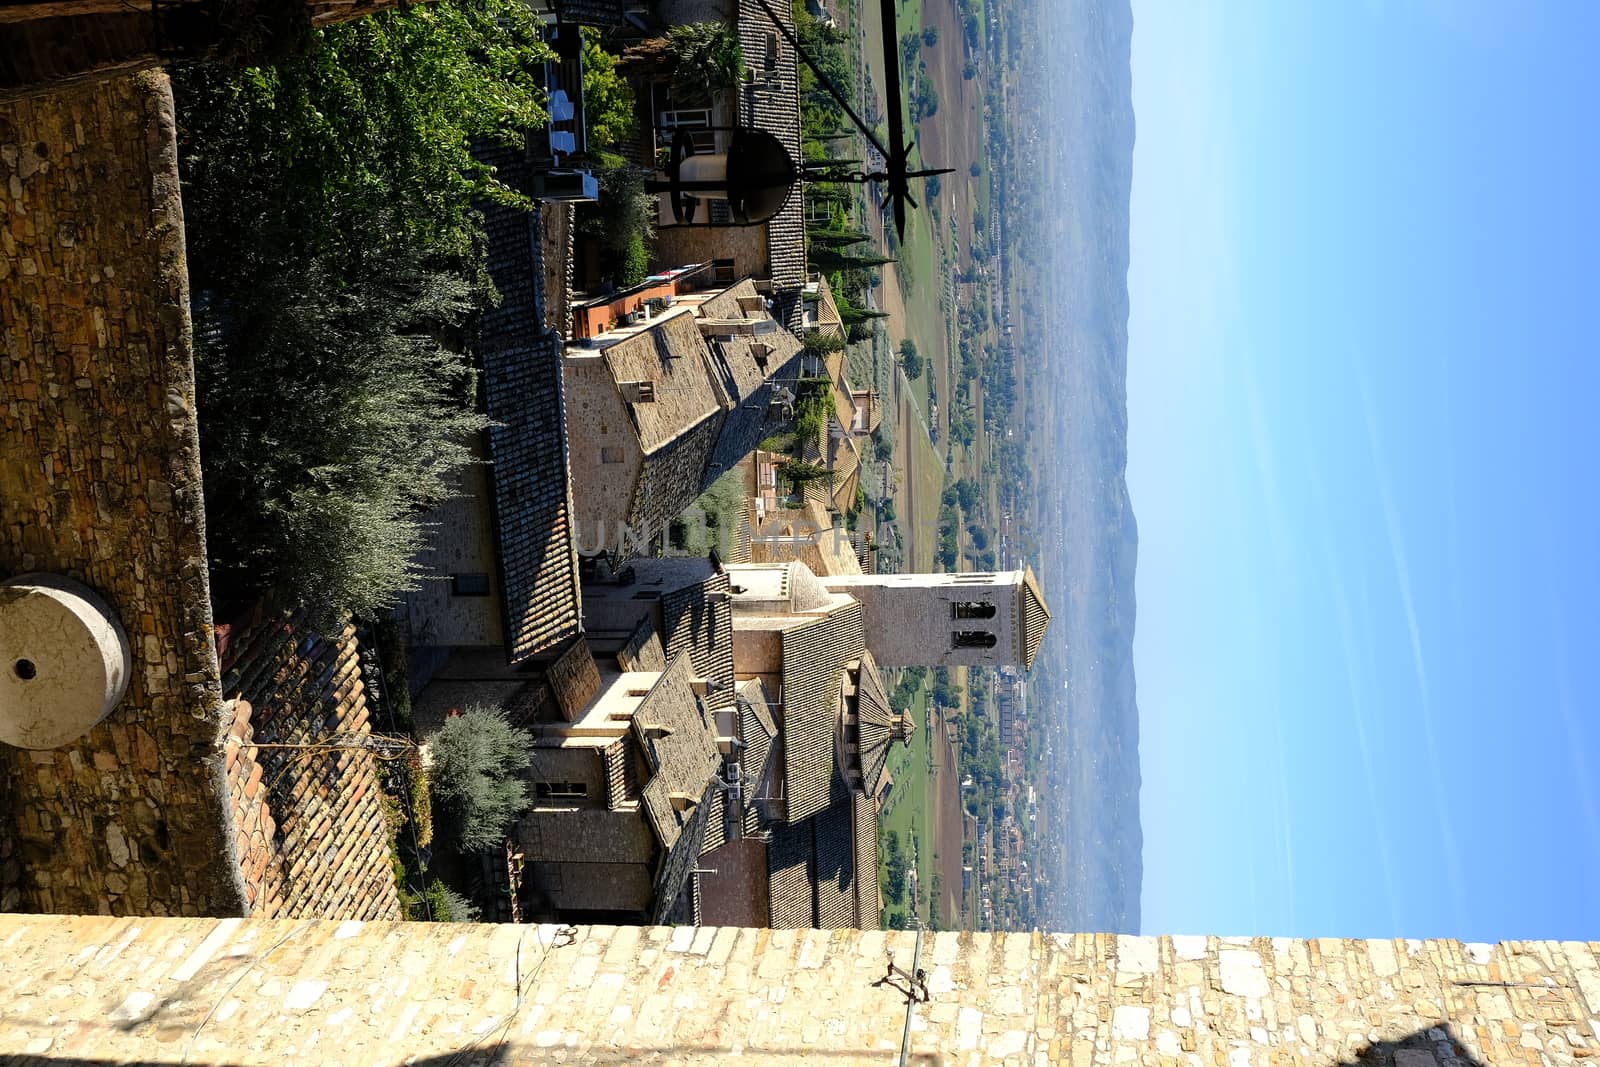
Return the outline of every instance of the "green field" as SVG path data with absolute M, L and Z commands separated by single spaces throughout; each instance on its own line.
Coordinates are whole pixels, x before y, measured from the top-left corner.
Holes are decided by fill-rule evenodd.
M 892 745 L 887 768 L 895 781 L 883 815 L 880 843 L 886 841 L 890 831 L 897 833 L 903 848 L 909 849 L 913 837 L 917 842 L 918 913 L 926 920 L 929 914 L 933 867 L 933 843 L 926 815 L 932 804 L 931 750 L 927 727 L 927 692 L 924 686 L 909 708 L 917 726 L 910 745 Z M 887 885 L 886 846 L 880 844 L 879 886 Z M 897 911 L 885 892 L 886 911 Z

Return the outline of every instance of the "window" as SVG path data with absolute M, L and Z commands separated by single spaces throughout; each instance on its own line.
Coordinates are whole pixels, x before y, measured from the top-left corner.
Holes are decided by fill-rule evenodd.
M 490 595 L 490 582 L 489 575 L 485 573 L 464 573 L 452 575 L 452 596 L 483 597 Z
M 713 261 L 713 269 L 712 273 L 714 281 L 731 283 L 735 281 L 735 260 L 731 259 L 717 259 Z
M 991 602 L 977 601 L 952 602 L 952 617 L 958 619 L 982 619 L 993 618 L 996 613 L 996 606 Z
M 984 649 L 996 647 L 997 639 L 995 633 L 983 631 L 957 631 L 952 636 L 952 649 L 971 648 Z
M 536 786 L 536 798 L 541 799 L 583 799 L 587 797 L 587 784 L 580 782 L 538 782 Z
M 602 463 L 607 464 L 619 464 L 624 461 L 623 450 L 620 446 L 605 446 L 600 449 L 600 458 Z

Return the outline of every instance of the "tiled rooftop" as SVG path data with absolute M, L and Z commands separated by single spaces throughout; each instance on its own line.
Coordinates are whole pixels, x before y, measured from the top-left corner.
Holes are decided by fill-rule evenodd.
M 562 396 L 561 343 L 558 335 L 544 330 L 543 270 L 537 213 L 489 203 L 481 205 L 488 238 L 488 267 L 501 302 L 480 317 L 475 346 L 481 365 L 485 410 L 495 424 L 486 432 L 506 622 L 508 659 L 519 663 L 544 653 L 577 633 L 580 627 L 578 567 L 570 513 L 569 476 Z M 482 148 L 477 156 L 498 169 L 503 180 L 512 181 L 526 165 L 517 149 Z
M 841 696 L 841 682 L 846 663 L 859 657 L 864 647 L 864 613 L 859 603 L 851 602 L 813 620 L 782 631 L 783 670 L 782 747 L 788 820 L 799 821 L 821 810 L 833 801 L 831 784 L 835 767 L 834 740 Z

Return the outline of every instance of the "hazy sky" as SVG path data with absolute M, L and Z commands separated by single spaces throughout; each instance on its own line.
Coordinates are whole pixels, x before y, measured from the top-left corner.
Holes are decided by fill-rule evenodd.
M 1600 217 L 1600 4 L 1434 3 L 1135 0 L 1134 98 L 1138 129 L 1132 197 L 1129 482 L 1140 531 L 1136 657 L 1141 723 L 1145 931 L 1357 936 L 1600 937 L 1600 475 Z

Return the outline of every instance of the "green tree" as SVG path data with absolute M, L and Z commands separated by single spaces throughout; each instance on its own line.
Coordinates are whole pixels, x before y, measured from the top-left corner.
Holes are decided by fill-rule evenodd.
M 442 0 L 314 31 L 294 54 L 257 66 L 194 65 L 175 71 L 195 334 L 197 388 L 207 505 L 213 516 L 209 548 L 217 599 L 275 593 L 287 603 L 307 605 L 326 623 L 345 610 L 375 613 L 416 583 L 411 560 L 421 543 L 418 513 L 452 491 L 457 471 L 472 460 L 465 442 L 483 423 L 473 412 L 474 381 L 457 339 L 467 316 L 495 299 L 484 266 L 480 203 L 528 204 L 471 153 L 474 142 L 521 145 L 522 131 L 544 120 L 541 26 L 518 0 Z
M 938 42 L 939 36 L 938 26 L 930 25 L 925 27 L 922 33 L 922 44 L 927 47 L 932 47 Z
M 865 232 L 851 229 L 815 228 L 807 231 L 808 240 L 813 244 L 831 248 L 843 248 L 870 240 L 872 236 Z
M 902 339 L 899 349 L 899 361 L 908 379 L 915 381 L 921 377 L 924 367 L 924 362 L 911 338 Z
M 723 21 L 707 21 L 673 26 L 669 29 L 667 48 L 673 64 L 673 93 L 681 102 L 709 96 L 713 92 L 738 86 L 743 77 L 745 68 L 742 50 L 736 29 L 731 23 Z
M 809 330 L 802 339 L 802 347 L 806 354 L 820 358 L 841 350 L 845 347 L 846 341 L 841 337 L 834 334 L 824 334 L 817 330 Z
M 830 272 L 864 269 L 896 261 L 892 257 L 878 254 L 856 255 L 835 248 L 825 247 L 812 247 L 810 257 L 814 265 L 823 271 Z
M 428 904 L 428 912 L 434 922 L 468 923 L 477 921 L 481 912 L 468 898 L 445 885 L 442 881 L 435 879 L 427 887 L 426 897 Z
M 524 776 L 529 764 L 532 739 L 528 731 L 512 726 L 502 709 L 476 705 L 446 719 L 442 727 L 427 738 L 433 761 L 431 782 L 436 820 L 441 824 L 436 836 L 454 842 L 458 851 L 465 854 L 493 847 L 502 841 L 517 818 L 530 806 Z
M 225 306 L 204 302 L 195 311 L 206 505 L 229 521 L 210 524 L 211 565 L 220 597 L 272 590 L 284 602 L 309 607 L 319 625 L 331 625 L 342 612 L 377 613 L 419 580 L 413 561 L 424 542 L 416 511 L 455 492 L 454 472 L 473 462 L 468 440 L 488 423 L 469 406 L 473 379 L 466 359 L 435 340 L 435 333 L 459 326 L 471 305 L 466 284 L 458 276 L 426 270 L 409 250 L 396 253 L 385 274 L 342 279 L 316 259 L 297 274 L 262 278 L 254 290 Z
M 591 150 L 613 150 L 635 135 L 636 119 L 635 95 L 629 82 L 617 69 L 619 58 L 601 46 L 599 30 L 585 26 L 582 31 L 583 84 L 585 117 L 587 124 L 587 140 Z
M 777 474 L 790 483 L 796 495 L 803 495 L 807 486 L 819 480 L 831 483 L 832 473 L 828 468 L 820 464 L 791 459 L 779 464 Z
M 549 53 L 540 39 L 540 24 L 520 0 L 441 0 L 435 3 L 385 12 L 313 32 L 306 47 L 274 64 L 243 68 L 207 64 L 183 68 L 175 75 L 184 141 L 183 175 L 191 273 L 200 268 L 199 282 L 218 285 L 284 269 L 310 255 L 334 256 L 352 270 L 383 264 L 396 248 L 421 248 L 434 255 L 481 261 L 481 225 L 473 203 L 480 199 L 527 203 L 471 154 L 475 139 L 521 145 L 524 131 L 544 121 L 543 62 Z

